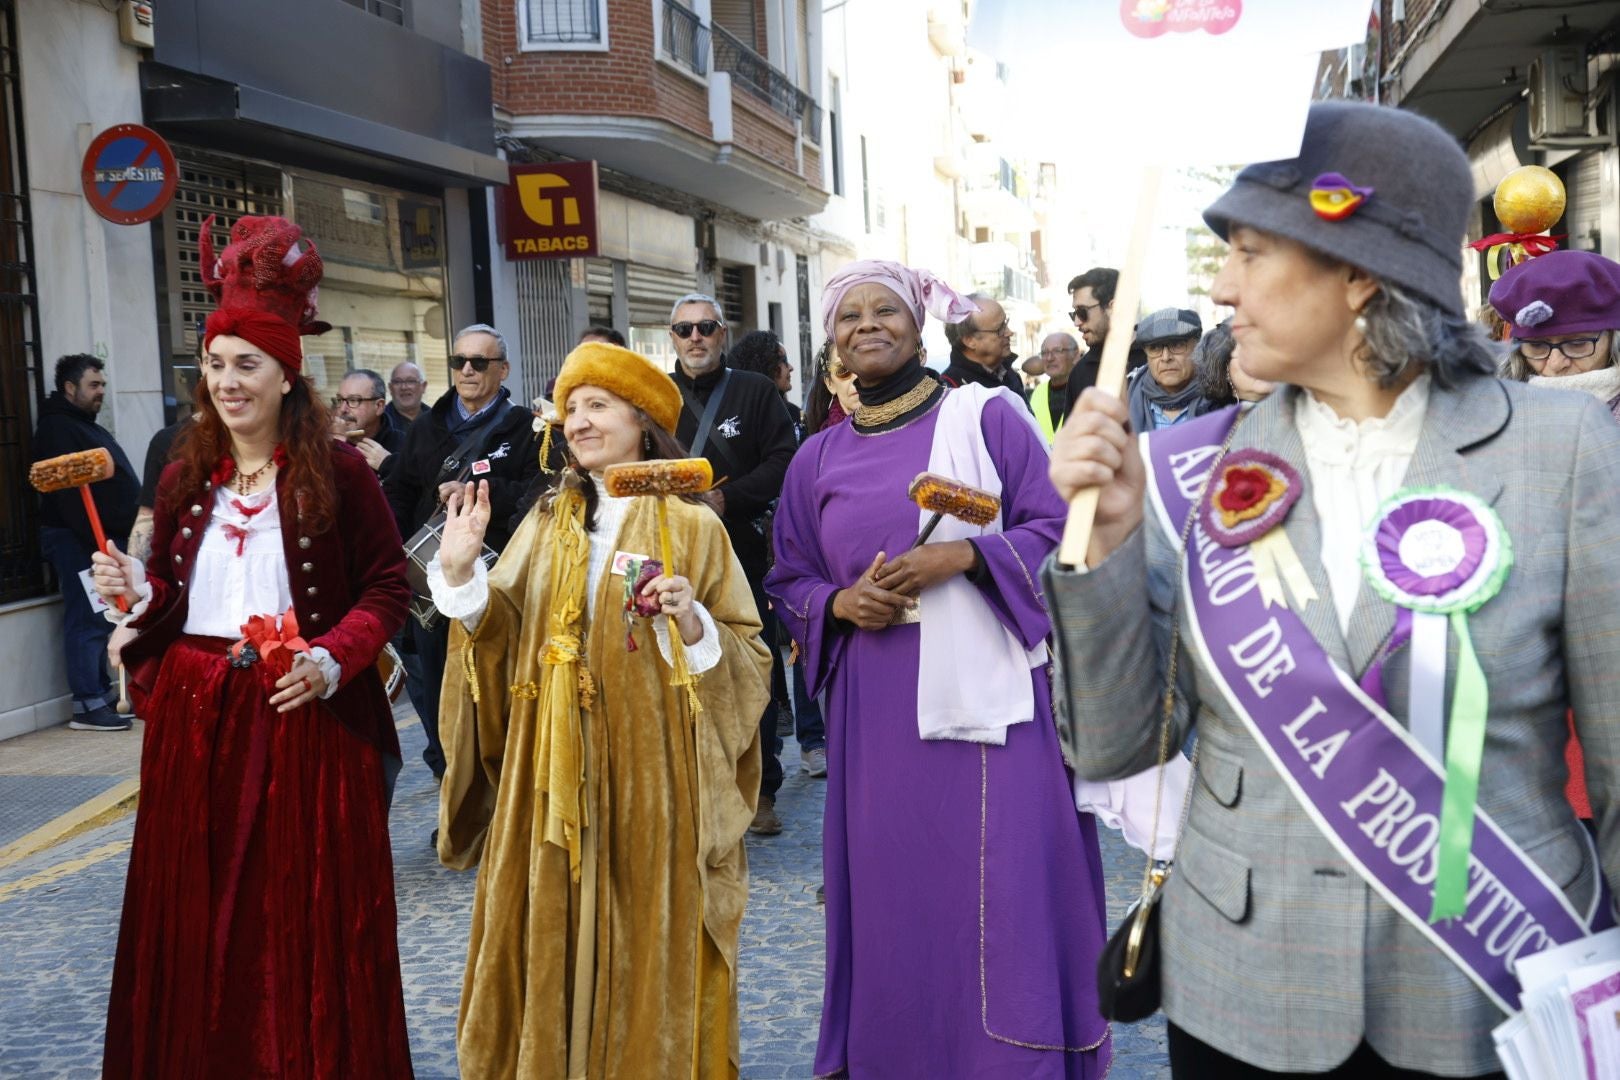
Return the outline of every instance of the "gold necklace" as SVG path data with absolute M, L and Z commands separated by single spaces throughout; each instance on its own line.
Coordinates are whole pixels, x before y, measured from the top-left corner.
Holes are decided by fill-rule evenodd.
M 250 473 L 245 473 L 238 468 L 235 479 L 238 493 L 244 495 L 249 494 L 259 478 L 275 464 L 273 454 L 260 468 Z
M 900 396 L 882 405 L 872 406 L 861 404 L 855 410 L 854 421 L 858 426 L 870 428 L 884 425 L 923 405 L 940 388 L 940 384 L 932 377 L 924 375 L 913 388 Z

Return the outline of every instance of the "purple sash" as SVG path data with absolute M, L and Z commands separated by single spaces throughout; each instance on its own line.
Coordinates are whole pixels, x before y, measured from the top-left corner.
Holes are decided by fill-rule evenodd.
M 1334 663 L 1298 616 L 1286 605 L 1268 607 L 1262 598 L 1248 547 L 1222 548 L 1196 523 L 1191 531 L 1182 584 L 1192 646 L 1207 671 L 1318 829 L 1367 883 L 1437 946 L 1507 1014 L 1518 1012 L 1520 987 L 1511 967 L 1514 960 L 1585 936 L 1613 922 L 1602 888 L 1591 913 L 1582 918 L 1553 883 L 1481 809 L 1477 809 L 1465 915 L 1432 925 L 1425 918 L 1433 901 L 1444 771 L 1399 723 Z M 1179 537 L 1238 413 L 1234 408 L 1154 433 L 1146 447 L 1150 501 L 1168 537 Z

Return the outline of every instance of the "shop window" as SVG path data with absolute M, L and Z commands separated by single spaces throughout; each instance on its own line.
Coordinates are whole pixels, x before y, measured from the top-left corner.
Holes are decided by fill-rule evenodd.
M 397 25 L 406 26 L 405 7 L 405 0 L 345 0 L 343 1 Z
M 382 197 L 374 192 L 347 188 L 343 188 L 343 200 L 345 213 L 351 221 L 379 224 L 385 221 Z
M 13 3 L 0 0 L 0 69 L 6 74 L 0 81 L 0 604 L 46 595 L 49 591 L 43 563 L 38 550 L 37 502 L 26 478 L 31 459 L 29 440 L 33 423 L 30 402 L 45 393 L 39 346 L 40 333 L 26 170 L 16 49 L 17 38 Z
M 606 0 L 518 0 L 518 7 L 522 48 L 526 50 L 605 50 L 608 46 Z

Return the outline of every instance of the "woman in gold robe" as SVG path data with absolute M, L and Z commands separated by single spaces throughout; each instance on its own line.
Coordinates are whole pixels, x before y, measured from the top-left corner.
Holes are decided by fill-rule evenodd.
M 744 834 L 754 814 L 760 771 L 757 719 L 768 697 L 769 657 L 751 595 L 718 516 L 704 502 L 667 499 L 673 570 L 638 577 L 642 564 L 661 552 L 653 498 L 612 498 L 601 483 L 607 465 L 685 455 L 673 436 L 682 401 L 673 382 L 644 357 L 613 345 L 589 343 L 569 354 L 555 387 L 570 464 L 526 517 L 492 570 L 477 558 L 490 511 L 483 483 L 453 497 L 439 555 L 428 571 L 436 603 L 454 621 L 442 701 L 441 730 L 447 761 L 440 806 L 439 856 L 448 867 L 480 866 L 458 1030 L 462 1074 L 479 1078 L 734 1078 L 738 1075 L 737 948 L 747 890 Z M 654 615 L 651 619 L 626 610 L 632 589 Z

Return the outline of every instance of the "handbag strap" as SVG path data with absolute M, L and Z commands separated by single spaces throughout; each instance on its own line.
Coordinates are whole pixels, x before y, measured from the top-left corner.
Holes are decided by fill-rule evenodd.
M 676 380 L 686 406 L 693 416 L 698 417 L 698 424 L 690 452 L 695 457 L 702 457 L 732 373 L 731 368 L 725 368 L 706 405 L 702 405 L 696 397 L 694 388 Z M 716 440 L 714 445 L 734 473 L 740 473 L 739 464 L 730 447 L 724 440 Z
M 1165 766 L 1169 759 L 1180 651 L 1180 613 L 1182 590 L 1178 587 L 1174 593 L 1171 612 L 1171 636 L 1162 701 L 1158 769 L 1151 836 L 1156 840 L 1161 816 Z M 1183 579 L 1191 531 L 1218 470 L 1230 447 L 1243 417 L 1241 413 L 1228 433 L 1193 503 L 1178 540 L 1176 583 Z M 1197 776 L 1197 761 L 1202 738 L 1195 742 L 1190 761 L 1190 778 L 1184 797 L 1176 832 L 1177 848 L 1190 814 L 1190 807 Z M 1150 850 L 1143 876 L 1142 895 L 1145 900 L 1163 883 L 1164 873 L 1155 881 L 1156 860 Z
M 514 405 L 508 400 L 502 403 L 503 407 L 491 410 L 493 415 L 468 433 L 442 462 L 435 488 L 446 482 L 452 470 L 456 471 L 455 482 L 459 483 L 465 480 L 475 459 L 482 453 L 500 423 Z

